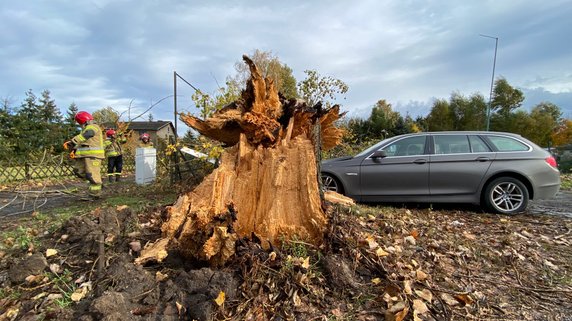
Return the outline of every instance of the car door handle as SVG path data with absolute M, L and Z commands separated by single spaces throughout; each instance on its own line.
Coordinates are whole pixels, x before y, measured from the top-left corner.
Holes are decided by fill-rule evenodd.
M 425 159 L 417 159 L 413 161 L 413 163 L 418 164 L 423 164 L 427 163 L 427 160 Z
M 490 158 L 488 157 L 478 157 L 476 160 L 479 162 L 486 162 L 490 160 Z

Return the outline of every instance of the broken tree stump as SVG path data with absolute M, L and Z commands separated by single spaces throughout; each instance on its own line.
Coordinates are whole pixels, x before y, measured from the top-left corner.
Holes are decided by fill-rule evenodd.
M 332 148 L 341 141 L 343 131 L 335 126 L 335 121 L 341 117 L 338 105 L 328 109 L 322 109 L 321 105 L 311 106 L 300 100 L 287 100 L 279 96 L 272 80 L 263 78 L 254 63 L 247 57 L 243 56 L 251 71 L 251 76 L 240 99 L 213 114 L 210 118 L 203 120 L 190 115 L 181 115 L 182 121 L 202 134 L 230 146 L 223 152 L 220 165 L 194 190 L 180 197 L 168 210 L 169 217 L 162 227 L 163 238 L 168 240 L 169 247 L 178 249 L 183 255 L 208 261 L 212 265 L 222 265 L 234 252 L 235 241 L 240 238 L 257 238 L 265 248 L 294 238 L 318 245 L 322 240 L 327 221 L 319 191 L 315 146 L 320 143 L 324 149 Z M 321 142 L 313 142 L 313 130 L 319 123 Z M 149 247 L 148 252 L 158 250 Z

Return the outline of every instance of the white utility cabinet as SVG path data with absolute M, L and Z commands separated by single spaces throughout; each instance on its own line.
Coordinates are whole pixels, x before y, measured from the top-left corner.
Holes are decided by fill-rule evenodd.
M 141 185 L 150 183 L 154 181 L 156 176 L 156 148 L 136 148 L 135 161 L 135 183 Z

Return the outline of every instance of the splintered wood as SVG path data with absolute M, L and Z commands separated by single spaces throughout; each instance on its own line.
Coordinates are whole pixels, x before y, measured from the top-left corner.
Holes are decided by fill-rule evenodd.
M 319 143 L 326 150 L 340 143 L 343 132 L 333 124 L 340 117 L 338 105 L 324 111 L 320 106 L 309 106 L 302 100 L 287 100 L 280 97 L 271 79 L 263 78 L 254 63 L 244 55 L 243 60 L 250 66 L 251 76 L 240 99 L 217 112 L 210 118 L 202 120 L 190 115 L 182 115 L 181 119 L 202 134 L 230 146 L 223 153 L 220 166 L 203 181 L 195 190 L 179 197 L 178 201 L 168 209 L 169 219 L 162 225 L 163 239 L 169 240 L 168 247 L 176 249 L 185 256 L 206 260 L 212 265 L 221 265 L 234 254 L 235 241 L 240 238 L 258 239 L 265 248 L 295 238 L 317 245 L 322 241 L 327 219 L 323 209 L 319 191 L 315 144 Z M 320 128 L 321 141 L 316 143 L 312 140 L 314 128 Z M 165 242 L 154 242 L 164 247 Z M 148 251 L 158 251 L 151 246 Z

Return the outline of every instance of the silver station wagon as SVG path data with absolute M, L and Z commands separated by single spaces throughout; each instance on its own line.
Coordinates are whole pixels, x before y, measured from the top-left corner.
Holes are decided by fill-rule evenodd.
M 519 135 L 501 132 L 466 132 L 433 132 L 409 134 L 388 138 L 352 157 L 337 158 L 323 161 L 321 170 L 322 180 L 325 188 L 345 195 L 362 202 L 470 203 L 476 204 L 494 212 L 508 214 L 522 212 L 527 208 L 529 200 L 552 198 L 560 189 L 560 177 L 555 158 L 551 154 Z

